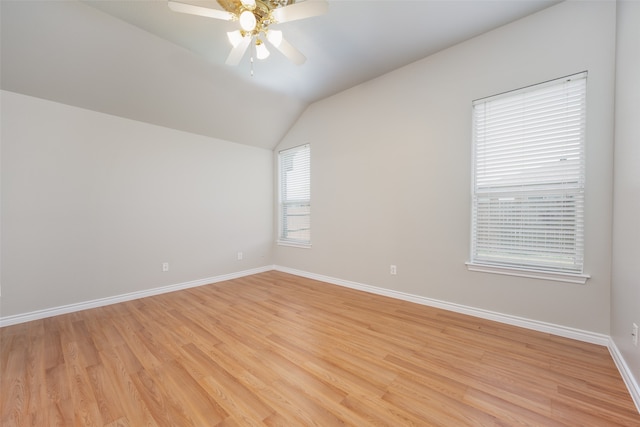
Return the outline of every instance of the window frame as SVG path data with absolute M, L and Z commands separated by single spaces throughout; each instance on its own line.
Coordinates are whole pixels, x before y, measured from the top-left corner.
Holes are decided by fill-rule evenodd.
M 584 271 L 584 199 L 586 175 L 585 171 L 586 143 L 586 90 L 587 72 L 583 72 L 524 88 L 473 101 L 471 185 L 471 203 L 470 258 L 466 263 L 468 270 L 584 284 L 589 277 Z M 537 182 L 521 178 L 523 182 L 515 180 L 513 184 L 478 184 L 482 179 L 484 171 L 480 173 L 478 163 L 479 137 L 482 133 L 477 127 L 479 108 L 484 108 L 492 102 L 517 102 L 518 98 L 544 93 L 543 91 L 564 86 L 568 82 L 577 82 L 582 85 L 579 114 L 581 130 L 576 162 L 579 166 L 576 173 L 578 178 L 560 185 L 561 179 L 555 179 L 559 183 L 546 183 L 539 177 Z M 510 248 L 511 243 L 503 237 L 508 229 L 506 220 L 498 219 L 496 212 L 508 218 L 515 217 L 512 213 L 515 208 L 502 207 L 503 200 L 515 200 L 512 205 L 520 208 L 525 215 L 529 214 L 539 227 L 541 214 L 535 212 L 535 206 L 541 206 L 541 202 L 534 201 L 542 193 L 548 194 L 545 198 L 561 200 L 552 203 L 574 205 L 571 220 L 578 224 L 572 232 L 575 238 L 567 247 L 575 246 L 575 255 L 574 264 L 563 267 L 551 260 L 547 263 L 542 259 L 535 260 L 535 252 L 542 257 L 553 258 L 553 243 L 541 250 L 533 247 L 535 240 L 528 240 L 526 245 Z M 485 237 L 478 231 L 479 224 L 483 225 L 488 221 L 495 236 Z M 509 147 L 509 155 L 523 156 L 524 152 L 532 149 L 530 145 L 515 149 Z M 528 144 L 525 131 L 515 132 L 520 144 Z M 499 200 L 498 209 L 478 207 L 488 201 L 495 206 L 494 200 Z M 479 255 L 479 246 L 482 252 L 485 247 L 490 247 L 496 253 Z M 542 189 L 536 192 L 530 190 L 531 182 Z M 571 254 L 569 250 L 556 258 L 570 258 Z M 505 172 L 499 179 L 512 180 Z M 560 232 L 556 232 L 555 241 L 561 240 L 556 236 L 565 236 Z M 522 234 L 523 229 L 530 232 L 530 228 L 517 229 Z M 489 161 L 496 161 L 497 157 L 489 157 Z M 492 145 L 491 149 L 484 148 L 488 152 L 495 149 Z M 505 160 L 513 163 L 509 165 L 517 165 L 513 160 Z M 494 172 L 501 173 L 497 166 Z M 506 191 L 499 188 L 504 185 Z M 567 143 L 563 140 L 561 145 Z
M 278 152 L 278 237 L 276 241 L 277 245 L 305 248 L 311 248 L 311 147 L 309 143 L 285 149 Z M 307 164 L 303 166 L 307 173 L 306 177 L 302 177 L 306 181 L 306 185 L 301 192 L 307 192 L 308 198 L 297 198 L 287 199 L 286 178 L 286 171 L 283 164 L 287 157 L 306 150 L 306 158 Z M 288 209 L 294 206 L 300 207 L 307 205 L 308 212 L 301 214 L 291 214 L 291 216 L 308 216 L 308 238 L 301 239 L 289 236 L 287 224 L 290 217 L 287 213 Z

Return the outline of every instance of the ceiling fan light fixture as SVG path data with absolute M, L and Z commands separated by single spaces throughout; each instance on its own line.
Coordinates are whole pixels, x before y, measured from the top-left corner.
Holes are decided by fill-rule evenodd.
M 181 3 L 185 0 L 168 0 L 168 6 L 172 11 L 230 21 L 238 21 L 240 26 L 239 30 L 227 32 L 228 39 L 233 47 L 224 63 L 234 66 L 239 64 L 251 44 L 255 42 L 251 58 L 252 64 L 254 56 L 265 60 L 270 54 L 264 42 L 268 42 L 294 64 L 301 65 L 306 61 L 305 56 L 285 39 L 281 31 L 269 29 L 271 25 L 294 21 L 320 15 L 326 13 L 328 8 L 328 0 L 314 0 L 310 1 L 298 0 L 216 0 L 223 10 Z
M 276 47 L 279 47 L 281 43 L 283 38 L 282 33 L 282 31 L 276 30 L 269 30 L 267 33 L 267 38 L 271 44 L 272 44 Z
M 239 22 L 242 29 L 248 32 L 250 32 L 254 30 L 256 26 L 257 22 L 255 15 L 250 10 L 245 10 L 240 14 L 239 18 Z
M 261 60 L 266 59 L 270 54 L 269 50 L 266 47 L 262 40 L 258 39 L 256 42 L 256 57 Z

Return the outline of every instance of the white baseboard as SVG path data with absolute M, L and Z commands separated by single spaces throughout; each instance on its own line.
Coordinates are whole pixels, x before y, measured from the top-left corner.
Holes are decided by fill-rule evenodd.
M 627 387 L 639 413 L 640 413 L 640 386 L 633 375 L 632 372 L 612 338 L 610 340 L 608 346 L 611 355 Z
M 50 308 L 12 316 L 0 317 L 0 327 L 16 324 L 108 305 L 199 286 L 238 278 L 273 270 L 279 271 L 324 282 L 367 292 L 456 312 L 548 333 L 591 343 L 608 346 L 611 340 L 609 336 L 557 325 L 480 309 L 425 297 L 382 288 L 281 266 L 269 265 L 253 269 L 171 285 L 72 304 Z
M 429 306 L 508 324 L 577 340 L 605 346 L 609 345 L 609 336 L 606 335 L 524 318 L 453 303 L 373 286 L 293 269 L 280 266 L 274 266 L 275 270 L 354 289 Z
M 186 282 L 157 288 L 129 293 L 62 306 L 46 309 L 10 316 L 0 317 L 0 327 L 12 325 L 45 318 L 113 304 L 185 289 L 224 281 L 260 273 L 273 270 L 273 266 L 270 265 L 253 269 Z

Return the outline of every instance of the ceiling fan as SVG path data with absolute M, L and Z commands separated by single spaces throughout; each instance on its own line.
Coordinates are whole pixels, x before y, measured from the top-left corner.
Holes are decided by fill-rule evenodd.
M 323 14 L 328 10 L 328 2 L 324 0 L 313 0 L 296 3 L 296 0 L 216 0 L 224 10 L 215 9 L 168 0 L 168 6 L 172 11 L 230 21 L 238 21 L 240 26 L 239 30 L 227 33 L 228 39 L 233 47 L 225 62 L 228 65 L 238 65 L 250 45 L 254 44 L 256 57 L 260 59 L 266 59 L 270 54 L 265 44 L 265 39 L 293 63 L 300 65 L 306 61 L 306 57 L 302 53 L 283 38 L 282 31 L 271 29 L 271 25 L 307 18 Z

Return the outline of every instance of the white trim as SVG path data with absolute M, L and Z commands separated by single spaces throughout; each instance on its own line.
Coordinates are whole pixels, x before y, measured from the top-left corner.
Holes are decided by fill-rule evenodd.
M 608 335 L 568 327 L 500 313 L 415 295 L 387 289 L 303 271 L 276 265 L 275 270 L 295 275 L 367 292 L 438 308 L 525 328 L 555 335 L 604 346 L 608 346 L 610 339 Z
M 482 264 L 471 262 L 465 262 L 468 270 L 471 271 L 488 273 L 515 276 L 564 282 L 580 284 L 585 284 L 590 277 L 589 275 L 585 274 L 572 273 L 550 272 L 521 268 L 507 267 L 494 265 Z
M 238 278 L 273 270 L 273 266 L 269 265 L 262 267 L 201 279 L 146 290 L 133 292 L 89 301 L 50 308 L 12 316 L 0 317 L 0 327 L 12 325 L 45 318 L 113 304 L 166 293 L 210 284 Z
M 627 387 L 639 413 L 640 413 L 640 387 L 633 374 L 612 338 L 609 338 L 608 348 L 616 366 L 618 369 Z
M 312 247 L 312 243 L 300 243 L 291 241 L 283 240 L 279 240 L 275 243 L 280 246 L 294 247 L 307 249 Z

